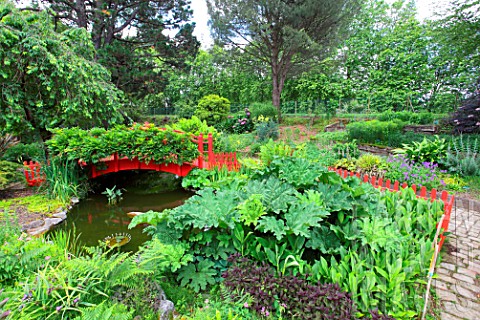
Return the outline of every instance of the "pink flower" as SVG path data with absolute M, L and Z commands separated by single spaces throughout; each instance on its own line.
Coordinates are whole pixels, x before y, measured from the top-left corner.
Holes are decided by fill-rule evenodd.
M 243 306 L 246 308 L 249 308 L 249 306 L 247 302 L 245 302 Z
M 51 256 L 46 256 L 45 259 L 47 261 L 51 259 Z

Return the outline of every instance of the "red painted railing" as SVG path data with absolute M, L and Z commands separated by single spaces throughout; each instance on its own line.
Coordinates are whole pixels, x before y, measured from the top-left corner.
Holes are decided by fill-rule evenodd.
M 443 230 L 442 234 L 440 236 L 439 249 L 440 251 L 446 238 L 445 234 L 448 230 L 451 214 L 454 203 L 454 196 L 450 194 L 445 190 L 441 192 L 439 197 L 436 189 L 432 189 L 429 193 L 424 185 L 422 186 L 419 191 L 414 183 L 411 187 L 417 195 L 417 197 L 433 201 L 439 200 L 444 203 L 444 214 L 445 216 L 441 226 Z M 365 183 L 370 183 L 373 187 L 383 190 L 381 191 L 388 190 L 395 192 L 399 191 L 400 187 L 404 189 L 409 185 L 405 182 L 401 184 L 398 180 L 392 183 L 390 179 L 384 181 L 382 178 L 378 178 L 374 176 L 363 175 L 346 170 L 337 168 L 329 168 L 330 171 L 334 171 L 343 178 L 352 177 L 354 176 L 360 179 Z
M 90 168 L 90 177 L 93 178 L 110 173 L 128 170 L 150 170 L 167 172 L 181 176 L 185 176 L 194 168 L 208 169 L 219 168 L 226 168 L 230 171 L 239 169 L 240 165 L 238 161 L 235 153 L 214 153 L 213 148 L 213 135 L 209 133 L 206 140 L 202 134 L 196 137 L 192 137 L 192 141 L 198 145 L 198 149 L 200 154 L 198 158 L 189 163 L 177 164 L 169 163 L 171 164 L 156 163 L 152 161 L 147 163 L 137 158 L 129 159 L 126 157 L 120 157 L 116 154 L 104 158 L 95 164 L 88 164 L 79 160 L 81 166 Z M 25 174 L 27 181 L 30 186 L 35 186 L 39 185 L 45 180 L 40 171 L 41 167 L 39 163 L 34 163 L 25 164 Z M 205 151 L 205 144 L 207 147 Z
M 27 182 L 29 186 L 38 186 L 42 184 L 45 180 L 45 176 L 41 170 L 41 166 L 40 163 L 35 162 L 31 161 L 24 161 L 24 174 Z

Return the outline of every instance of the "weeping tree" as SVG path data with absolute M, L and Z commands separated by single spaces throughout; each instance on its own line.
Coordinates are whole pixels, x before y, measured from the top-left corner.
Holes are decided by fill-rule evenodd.
M 94 61 L 95 51 L 87 31 L 79 28 L 66 28 L 61 32 L 55 32 L 50 16 L 45 12 L 40 12 L 16 9 L 12 3 L 0 0 L 0 136 L 7 133 L 29 138 L 35 136 L 45 140 L 51 135 L 48 129 L 58 127 L 81 126 L 79 127 L 105 126 L 119 122 L 123 119 L 118 110 L 122 106 L 123 95 L 110 81 L 110 73 L 102 66 Z
M 210 15 L 215 38 L 221 44 L 238 48 L 257 61 L 261 65 L 267 65 L 270 69 L 272 81 L 272 101 L 277 110 L 281 122 L 280 100 L 285 81 L 290 76 L 296 73 L 307 70 L 310 65 L 321 60 L 331 53 L 337 41 L 345 32 L 344 26 L 348 23 L 354 12 L 358 11 L 360 0 L 207 0 Z

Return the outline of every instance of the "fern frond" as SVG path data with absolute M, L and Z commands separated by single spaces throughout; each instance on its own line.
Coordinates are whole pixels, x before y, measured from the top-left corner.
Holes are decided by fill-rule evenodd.
M 96 320 L 100 319 L 119 320 L 131 320 L 133 317 L 134 310 L 129 310 L 125 305 L 121 304 L 115 304 L 111 305 L 107 302 L 104 301 L 98 305 L 88 308 L 81 308 L 80 310 L 82 315 L 75 320 Z

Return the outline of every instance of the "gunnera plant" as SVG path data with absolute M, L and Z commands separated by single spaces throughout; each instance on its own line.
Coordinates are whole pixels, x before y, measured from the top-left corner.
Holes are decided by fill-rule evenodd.
M 282 315 L 283 318 L 292 319 L 355 319 L 355 309 L 354 304 L 349 293 L 343 292 L 337 284 L 323 284 L 319 283 L 313 284 L 302 278 L 291 275 L 276 275 L 272 267 L 264 263 L 260 264 L 237 254 L 232 256 L 227 260 L 233 264 L 223 273 L 224 285 L 231 293 L 233 300 L 246 294 L 252 298 L 250 308 L 260 315 L 265 317 Z

